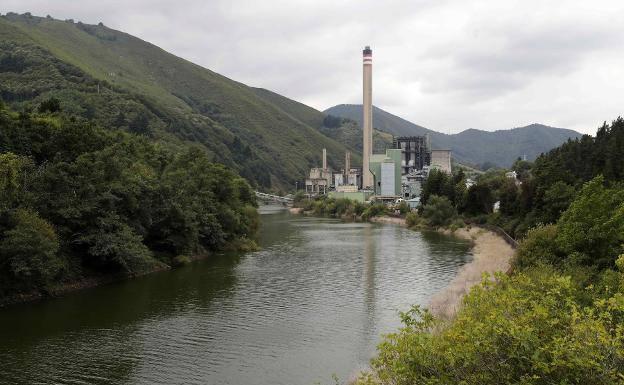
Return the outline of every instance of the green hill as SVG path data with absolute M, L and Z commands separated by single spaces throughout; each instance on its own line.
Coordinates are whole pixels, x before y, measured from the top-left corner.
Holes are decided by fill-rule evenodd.
M 0 97 L 14 109 L 21 110 L 32 108 L 50 97 L 59 99 L 64 110 L 89 119 L 100 125 L 113 128 L 122 127 L 131 132 L 142 134 L 174 146 L 189 142 L 202 144 L 212 160 L 231 166 L 255 185 L 262 188 L 285 188 L 304 176 L 310 166 L 321 164 L 321 148 L 327 147 L 330 165 L 339 168 L 346 147 L 319 132 L 322 113 L 268 91 L 251 88 L 168 53 L 158 47 L 125 33 L 113 30 L 101 24 L 93 25 L 10 13 L 0 17 Z
M 429 135 L 433 148 L 449 149 L 453 150 L 453 157 L 463 163 L 484 166 L 491 165 L 501 167 L 509 167 L 519 157 L 526 155 L 528 160 L 533 160 L 542 153 L 558 146 L 571 138 L 579 138 L 581 134 L 572 130 L 550 127 L 539 124 L 533 124 L 529 126 L 491 132 L 473 129 L 466 130 L 457 134 L 449 135 L 437 132 L 415 124 L 378 108 L 373 107 L 373 123 L 375 128 L 398 136 Z M 323 111 L 328 114 L 353 120 L 361 125 L 362 115 L 362 106 L 342 104 Z

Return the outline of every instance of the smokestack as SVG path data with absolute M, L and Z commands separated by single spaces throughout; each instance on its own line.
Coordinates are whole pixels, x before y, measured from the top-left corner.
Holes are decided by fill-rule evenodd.
M 323 170 L 326 170 L 327 168 L 327 153 L 325 148 L 323 148 L 322 153 L 322 166 Z
M 346 151 L 345 154 L 345 160 L 344 179 L 344 184 L 348 184 L 348 178 L 350 171 L 350 166 L 351 168 L 350 161 L 351 161 L 350 158 L 351 153 L 348 151 Z
M 370 156 L 372 155 L 372 51 L 368 45 L 363 51 L 363 157 L 362 182 L 363 188 L 368 188 L 373 187 L 373 176 L 369 169 Z

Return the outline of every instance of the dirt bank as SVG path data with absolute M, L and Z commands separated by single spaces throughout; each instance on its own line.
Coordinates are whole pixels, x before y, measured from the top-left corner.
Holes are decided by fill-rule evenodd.
M 399 225 L 406 226 L 406 222 L 404 218 L 396 217 L 385 216 L 382 216 L 378 217 L 373 217 L 368 220 L 371 222 L 389 224 L 395 224 Z
M 505 272 L 509 271 L 511 259 L 515 250 L 500 236 L 490 231 L 476 227 L 456 230 L 452 235 L 469 240 L 474 243 L 473 252 L 473 260 L 461 268 L 453 280 L 441 291 L 434 295 L 429 304 L 429 308 L 434 315 L 444 318 L 452 318 L 458 310 L 464 295 L 469 292 L 471 287 L 481 282 L 483 273 Z M 451 234 L 449 230 L 444 230 L 446 234 Z
M 435 316 L 446 318 L 452 318 L 458 310 L 464 295 L 468 293 L 471 287 L 481 282 L 483 273 L 508 272 L 514 249 L 502 236 L 483 228 L 472 226 L 472 227 L 459 229 L 454 232 L 447 230 L 438 230 L 446 234 L 459 237 L 471 241 L 473 245 L 473 260 L 461 268 L 458 273 L 448 286 L 433 296 L 429 304 L 429 308 Z M 406 226 L 405 218 L 383 216 L 371 218 L 371 222 L 402 225 Z

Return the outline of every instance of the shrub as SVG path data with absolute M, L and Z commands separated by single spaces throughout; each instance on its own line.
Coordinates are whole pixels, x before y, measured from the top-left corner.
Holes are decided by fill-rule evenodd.
M 385 205 L 381 203 L 377 203 L 370 206 L 363 211 L 362 215 L 362 219 L 366 221 L 373 217 L 378 216 L 384 215 L 386 214 L 388 209 L 387 209 L 386 205 Z
M 431 226 L 446 226 L 450 224 L 451 220 L 457 216 L 456 210 L 448 199 L 449 198 L 433 195 L 429 197 L 428 203 L 424 207 L 423 212 L 423 216 Z
M 191 260 L 188 256 L 184 255 L 178 255 L 172 259 L 172 266 L 177 267 L 185 265 L 190 263 L 192 261 Z
M 356 384 L 390 384 L 397 385 L 420 384 L 461 384 L 468 385 L 529 384 L 610 384 L 621 383 L 621 374 L 624 369 L 623 302 L 621 292 L 606 300 L 598 300 L 593 305 L 594 309 L 582 306 L 576 300 L 577 290 L 569 277 L 564 277 L 549 269 L 518 274 L 512 277 L 497 275 L 498 284 L 485 279 L 481 286 L 475 287 L 464 300 L 464 306 L 451 324 L 442 324 L 425 311 L 416 307 L 401 316 L 404 326 L 398 333 L 389 335 L 378 347 L 378 357 L 372 361 L 372 373 L 363 376 Z
M 417 226 L 421 224 L 421 217 L 415 212 L 411 212 L 406 215 L 406 223 L 408 227 L 413 227 Z
M 60 100 L 54 97 L 51 97 L 41 102 L 38 109 L 39 112 L 42 113 L 48 112 L 51 113 L 57 112 L 61 110 Z
M 406 201 L 402 201 L 398 206 L 397 208 L 399 211 L 401 215 L 405 215 L 410 212 L 410 208 Z
M 521 241 L 515 256 L 514 263 L 514 267 L 523 269 L 541 264 L 554 264 L 560 261 L 562 257 L 562 253 L 557 246 L 556 240 L 557 236 L 557 225 L 541 225 L 530 230 L 525 239 Z

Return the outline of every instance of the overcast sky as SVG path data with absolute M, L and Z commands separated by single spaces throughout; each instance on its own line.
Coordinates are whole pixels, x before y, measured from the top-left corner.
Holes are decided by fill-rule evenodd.
M 99 22 L 139 37 L 177 55 L 246 84 L 272 90 L 321 110 L 340 103 L 361 103 L 361 49 L 368 44 L 373 50 L 373 100 L 375 105 L 425 127 L 449 133 L 471 128 L 491 130 L 521 126 L 536 122 L 591 133 L 605 120 L 609 121 L 624 113 L 624 0 L 565 1 L 529 0 L 516 1 L 420 0 L 390 1 L 368 0 L 122 0 L 3 0 L 1 12 L 28 12 L 95 24 Z

